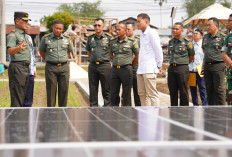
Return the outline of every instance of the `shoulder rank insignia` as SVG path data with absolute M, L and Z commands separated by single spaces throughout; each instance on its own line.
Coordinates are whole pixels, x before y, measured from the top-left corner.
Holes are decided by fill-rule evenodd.
M 220 34 L 223 36 L 225 36 L 227 35 L 221 32 Z
M 16 32 L 18 30 L 14 29 L 13 28 L 12 32 Z
M 136 39 L 129 37 L 130 40 L 134 41 Z
M 184 39 L 188 41 L 191 41 L 189 39 L 185 37 Z
M 64 36 L 69 38 L 69 35 L 65 34 L 63 34 Z
M 108 33 L 104 33 L 107 35 L 111 37 L 112 35 Z
M 109 40 L 113 40 L 117 38 L 112 38 Z
M 43 36 L 47 37 L 51 35 L 52 34 L 46 34 Z
M 172 38 L 170 39 L 168 40 L 170 41 L 174 39 Z
M 94 35 L 96 33 L 91 33 L 93 34 L 89 35 L 89 37 Z

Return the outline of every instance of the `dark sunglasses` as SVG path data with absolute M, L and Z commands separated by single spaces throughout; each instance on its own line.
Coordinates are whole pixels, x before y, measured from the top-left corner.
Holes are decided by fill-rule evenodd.
M 101 25 L 99 25 L 95 24 L 94 27 L 101 27 Z

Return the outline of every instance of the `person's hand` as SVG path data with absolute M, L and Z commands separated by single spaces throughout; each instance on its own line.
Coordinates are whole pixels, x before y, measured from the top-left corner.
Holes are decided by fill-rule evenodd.
M 19 45 L 20 49 L 25 50 L 27 48 L 25 47 L 29 45 L 25 43 L 24 44 L 24 40 L 22 40 Z
M 204 69 L 202 69 L 200 74 L 203 75 L 204 75 Z
M 37 72 L 35 70 L 34 74 L 34 78 L 38 77 L 37 76 Z
M 163 74 L 163 71 L 161 67 L 159 70 L 159 73 L 160 75 Z

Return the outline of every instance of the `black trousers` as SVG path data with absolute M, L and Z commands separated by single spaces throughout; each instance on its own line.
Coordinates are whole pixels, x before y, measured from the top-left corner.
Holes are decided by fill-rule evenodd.
M 57 84 L 58 86 L 58 101 L 59 107 L 66 107 L 68 98 L 69 79 L 69 64 L 65 64 L 60 66 L 54 65 L 47 62 L 45 68 L 46 85 L 47 95 L 47 106 L 50 107 L 54 107 L 56 106 L 56 102 Z
M 207 95 L 208 105 L 225 105 L 225 99 L 224 82 L 225 70 L 225 66 L 224 62 L 220 62 L 222 63 L 213 64 L 209 64 L 205 63 L 204 68 L 204 75 L 206 90 Z
M 121 67 L 118 69 L 117 67 L 113 67 L 112 69 L 111 78 L 111 102 L 112 106 L 119 106 L 120 100 L 119 94 L 120 90 L 120 86 L 122 85 L 122 106 L 131 106 L 131 88 L 133 76 L 132 71 L 132 65 L 127 65 L 122 67 Z
M 8 74 L 9 78 L 9 84 L 11 100 L 11 107 L 23 107 L 24 102 L 28 85 L 29 79 L 29 66 L 24 65 L 22 64 L 11 62 L 9 66 Z
M 137 65 L 133 67 L 133 88 L 134 100 L 135 106 L 141 106 L 141 104 L 140 99 L 138 94 L 137 79 L 137 73 L 138 65 Z
M 105 62 L 107 63 L 98 64 L 90 63 L 88 69 L 89 84 L 90 94 L 90 106 L 98 106 L 98 94 L 99 82 L 100 80 L 102 90 L 102 94 L 104 101 L 104 106 L 110 106 L 110 76 L 111 66 L 109 62 Z
M 34 87 L 34 75 L 30 75 L 29 77 L 29 81 L 26 94 L 24 102 L 24 106 L 22 107 L 31 107 L 33 103 L 33 99 Z
M 168 86 L 170 94 L 171 102 L 171 106 L 178 106 L 178 90 L 180 93 L 180 106 L 189 106 L 189 97 L 188 92 L 187 83 L 189 76 L 189 69 L 188 65 L 180 65 L 174 66 L 170 65 L 168 69 Z

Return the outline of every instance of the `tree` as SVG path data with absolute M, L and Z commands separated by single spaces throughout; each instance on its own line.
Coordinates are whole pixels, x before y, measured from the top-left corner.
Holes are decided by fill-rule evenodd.
M 215 0 L 186 0 L 184 4 L 184 7 L 187 9 L 188 17 L 189 18 L 196 14 L 197 13 L 198 13 L 205 8 L 215 3 Z
M 230 1 L 224 0 L 225 1 L 220 3 L 225 7 L 230 8 L 231 7 L 231 3 L 229 2 Z
M 96 2 L 91 3 L 87 2 L 83 2 L 70 4 L 63 4 L 61 5 L 56 9 L 60 12 L 64 12 L 64 11 L 69 13 L 69 14 L 75 18 L 82 17 L 93 17 L 95 18 L 104 16 L 105 12 L 100 9 L 100 7 L 101 1 L 99 0 Z
M 44 16 L 43 19 L 44 20 L 46 24 L 48 29 L 49 29 L 49 32 L 52 32 L 52 29 L 53 21 L 58 20 L 60 20 L 64 22 L 64 31 L 67 30 L 67 29 L 69 25 L 73 20 L 73 16 L 72 18 L 68 12 L 56 12 L 52 15 L 48 16 Z

